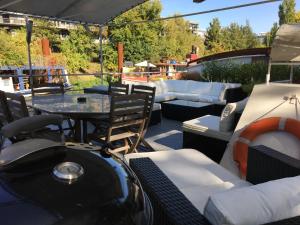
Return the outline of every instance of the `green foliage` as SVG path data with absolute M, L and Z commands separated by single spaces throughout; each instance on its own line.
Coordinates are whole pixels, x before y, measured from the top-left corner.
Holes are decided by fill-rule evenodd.
M 86 31 L 83 27 L 79 26 L 78 27 L 78 28 L 70 31 L 70 33 L 68 37 L 61 43 L 60 48 L 62 52 L 62 54 L 66 56 L 67 60 L 67 65 L 70 72 L 76 72 L 88 68 L 88 62 L 92 60 L 95 57 L 97 57 L 97 47 L 93 40 L 94 40 L 93 36 Z
M 268 66 L 266 63 L 261 62 L 250 64 L 238 64 L 230 62 L 226 63 L 216 62 L 210 62 L 205 64 L 205 67 L 202 76 L 206 80 L 220 82 L 240 83 L 248 88 L 250 91 L 254 84 L 264 83 L 265 82 Z M 285 80 L 289 79 L 290 71 L 290 67 L 286 66 L 272 66 L 271 81 Z M 294 80 L 299 82 L 300 78 L 300 68 L 296 67 L 294 70 Z
M 3 66 L 22 66 L 28 64 L 27 50 L 26 37 L 26 33 L 24 29 L 22 29 L 17 32 L 13 33 L 10 33 L 5 30 L 0 30 L 0 65 Z M 31 45 L 32 55 L 32 59 L 33 63 L 36 63 L 39 59 L 41 49 L 40 51 L 39 43 L 35 41 L 33 41 Z
M 110 39 L 110 42 L 113 47 L 117 45 L 118 42 L 122 42 L 124 45 L 124 54 L 125 60 L 136 62 L 144 60 L 150 60 L 158 51 L 158 42 L 159 32 L 161 28 L 160 22 L 146 23 L 130 24 L 124 25 L 124 23 L 129 23 L 135 21 L 152 20 L 160 17 L 160 13 L 162 8 L 161 3 L 157 0 L 147 2 L 133 9 L 114 19 L 108 31 L 108 35 Z
M 274 23 L 270 31 L 270 33 L 269 31 L 264 39 L 264 44 L 268 47 L 270 47 L 272 44 L 275 38 L 277 32 L 279 28 L 278 24 L 276 23 Z
M 279 18 L 279 23 L 280 25 L 285 24 L 295 23 L 296 21 L 296 13 L 295 8 L 296 4 L 295 0 L 283 0 L 282 4 L 280 4 L 279 9 L 279 14 L 278 12 Z
M 206 38 L 205 40 L 206 54 L 211 54 L 228 51 L 251 48 L 260 47 L 261 45 L 256 35 L 253 31 L 248 21 L 247 21 L 246 25 L 240 25 L 236 23 L 232 23 L 227 27 L 221 28 L 219 20 L 215 18 L 210 24 L 207 30 Z
M 193 34 L 189 27 L 189 23 L 182 18 L 178 18 L 171 20 L 164 22 L 163 33 L 158 44 L 158 49 L 159 49 L 157 58 L 162 57 L 176 60 L 181 61 L 185 60 L 186 54 L 191 52 L 192 45 L 197 46 L 200 51 L 203 50 L 203 40 L 199 37 Z
M 212 21 L 211 23 L 210 21 L 209 27 L 208 27 L 206 32 L 204 44 L 205 44 L 207 50 L 212 51 L 216 48 L 216 46 L 220 45 L 222 41 L 221 28 L 220 22 L 218 18 L 214 18 Z

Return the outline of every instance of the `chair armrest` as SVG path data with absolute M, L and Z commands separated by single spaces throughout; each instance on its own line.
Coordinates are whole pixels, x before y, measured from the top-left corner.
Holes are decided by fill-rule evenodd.
M 6 138 L 10 138 L 15 136 L 23 132 L 33 132 L 46 127 L 50 125 L 56 125 L 60 127 L 61 129 L 61 125 L 63 121 L 63 117 L 59 115 L 34 115 L 36 116 L 27 117 L 17 120 L 6 125 L 2 127 L 1 131 L 2 135 Z
M 165 225 L 211 225 L 205 218 L 173 183 L 160 169 L 150 158 L 137 158 L 135 159 L 130 159 L 129 162 L 131 168 L 135 173 L 139 180 L 143 188 L 149 197 L 152 204 L 154 215 L 154 224 Z
M 296 159 L 265 146 L 257 146 L 249 147 L 248 155 L 247 178 L 248 181 L 254 184 L 256 184 L 278 179 L 300 175 L 300 160 Z

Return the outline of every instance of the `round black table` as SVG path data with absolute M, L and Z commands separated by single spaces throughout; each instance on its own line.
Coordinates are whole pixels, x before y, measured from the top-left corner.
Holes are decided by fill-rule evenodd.
M 34 96 L 27 102 L 28 106 L 40 111 L 52 114 L 60 114 L 70 118 L 75 121 L 75 141 L 85 141 L 86 139 L 87 124 L 86 123 L 87 119 L 102 115 L 108 115 L 110 111 L 110 98 L 108 95 L 96 94 L 73 94 L 75 95 L 67 94 L 62 95 L 35 96 Z M 84 101 L 80 103 L 80 99 Z

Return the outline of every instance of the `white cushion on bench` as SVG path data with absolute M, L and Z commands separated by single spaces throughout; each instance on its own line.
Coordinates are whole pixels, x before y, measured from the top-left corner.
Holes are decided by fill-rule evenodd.
M 224 132 L 220 131 L 220 127 L 219 125 L 220 121 L 220 117 L 211 115 L 205 115 L 207 116 L 200 117 L 192 120 L 186 121 L 183 124 L 183 131 L 197 134 L 226 141 L 229 141 L 232 136 L 232 132 Z
M 208 199 L 212 194 L 238 187 L 250 186 L 249 183 L 232 174 L 200 152 L 192 149 L 181 149 L 183 150 L 165 151 L 145 153 L 134 153 L 125 155 L 126 159 L 134 158 L 149 157 L 162 171 L 179 189 L 193 204 L 203 215 L 204 208 Z
M 161 104 L 157 103 L 155 103 L 154 102 L 152 111 L 160 111 L 161 109 Z
M 155 102 L 161 102 L 168 101 L 176 99 L 176 96 L 174 94 L 170 93 L 166 93 L 164 94 L 156 95 L 155 98 Z
M 268 223 L 293 217 L 300 215 L 300 176 L 297 177 L 281 179 L 247 187 L 237 189 L 233 189 L 228 191 L 211 195 L 204 212 L 204 216 L 214 225 L 225 224 L 236 225 L 247 224 L 255 225 Z

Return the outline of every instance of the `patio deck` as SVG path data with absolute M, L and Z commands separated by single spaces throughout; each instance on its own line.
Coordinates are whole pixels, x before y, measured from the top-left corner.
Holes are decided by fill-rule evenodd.
M 182 122 L 162 118 L 162 122 L 159 124 L 152 126 L 149 127 L 146 134 L 146 139 L 151 146 L 157 151 L 171 150 L 175 149 L 181 149 L 182 147 L 183 134 L 182 133 Z

